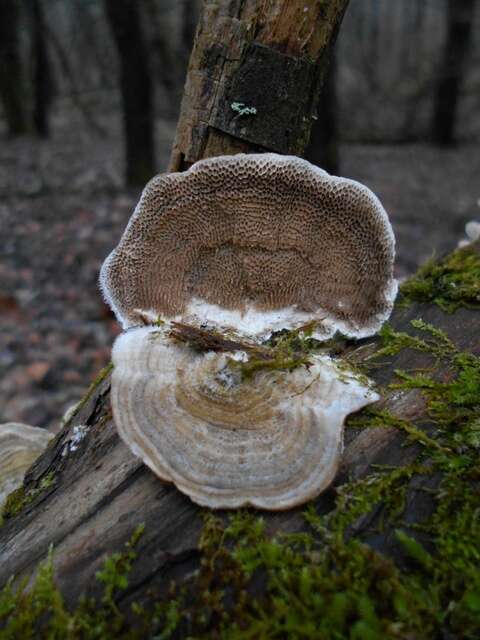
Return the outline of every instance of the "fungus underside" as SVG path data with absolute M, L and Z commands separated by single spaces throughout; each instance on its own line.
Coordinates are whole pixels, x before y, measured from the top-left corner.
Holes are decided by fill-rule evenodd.
M 104 594 L 98 602 L 84 599 L 72 613 L 67 611 L 54 581 L 51 561 L 44 564 L 31 591 L 20 588 L 15 593 L 8 584 L 0 596 L 0 638 L 15 638 L 9 630 L 32 629 L 21 637 L 40 637 L 31 616 L 42 620 L 45 630 L 56 629 L 56 638 L 133 638 L 137 637 L 174 638 L 292 638 L 359 639 L 460 637 L 473 640 L 480 634 L 480 505 L 478 455 L 480 447 L 480 358 L 459 351 L 444 332 L 420 320 L 415 320 L 411 332 L 396 332 L 387 324 L 381 332 L 382 346 L 368 362 L 394 355 L 406 348 L 424 352 L 433 360 L 431 372 L 397 371 L 391 390 L 419 389 L 427 403 L 427 418 L 436 427 L 427 433 L 417 426 L 384 410 L 366 409 L 349 420 L 349 427 L 376 428 L 393 427 L 407 433 L 407 444 L 420 445 L 416 460 L 403 467 L 375 467 L 365 478 L 338 486 L 335 508 L 324 516 L 317 513 L 313 504 L 304 511 L 306 531 L 269 537 L 264 519 L 250 510 L 239 510 L 226 521 L 204 510 L 204 530 L 200 541 L 201 561 L 198 572 L 182 585 L 172 585 L 169 597 L 149 605 L 133 605 L 127 622 L 118 600 L 128 584 L 128 573 L 134 561 L 134 544 L 129 543 L 123 554 L 113 554 L 97 577 L 104 586 Z M 373 512 L 381 515 L 374 521 L 377 533 L 387 525 L 395 530 L 394 545 L 405 560 L 398 564 L 369 547 L 358 532 L 360 521 Z M 434 503 L 433 512 L 421 521 L 402 521 L 408 493 L 414 491 L 428 491 Z M 450 374 L 447 381 L 435 379 L 435 361 L 446 363 Z M 418 486 L 420 479 L 438 479 L 424 488 Z

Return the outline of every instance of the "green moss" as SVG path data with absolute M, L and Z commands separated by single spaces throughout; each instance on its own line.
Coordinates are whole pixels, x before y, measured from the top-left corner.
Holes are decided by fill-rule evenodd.
M 75 407 L 65 424 L 69 424 L 72 420 L 80 411 L 86 404 L 90 399 L 95 391 L 108 376 L 113 369 L 113 363 L 111 362 L 103 368 L 89 386 L 85 394 Z
M 126 622 L 125 615 L 119 611 L 116 601 L 118 597 L 128 586 L 128 578 L 136 553 L 135 548 L 143 531 L 143 527 L 139 526 L 122 552 L 114 554 L 105 560 L 103 567 L 97 574 L 97 578 L 103 586 L 103 593 L 99 602 L 87 597 L 82 598 L 73 612 L 67 609 L 60 591 L 55 583 L 52 550 L 50 550 L 47 560 L 40 565 L 34 583 L 27 588 L 28 578 L 15 587 L 11 580 L 0 593 L 0 640 L 38 640 L 42 639 L 69 640 L 83 639 L 94 640 L 120 640 L 146 638 L 150 625 L 138 614 L 133 627 Z
M 14 516 L 35 500 L 43 492 L 54 485 L 55 481 L 53 472 L 48 472 L 38 483 L 26 491 L 23 485 L 11 493 L 7 498 L 0 515 L 0 524 L 3 524 L 5 521 Z
M 393 356 L 408 348 L 430 354 L 440 358 L 448 357 L 456 350 L 454 345 L 445 333 L 420 319 L 411 320 L 411 324 L 413 328 L 423 332 L 422 337 L 404 332 L 398 332 L 393 329 L 389 323 L 385 323 L 380 330 L 379 335 L 382 340 L 382 346 L 369 357 L 368 360 L 377 359 L 384 356 Z
M 409 304 L 414 301 L 435 303 L 445 311 L 451 313 L 455 311 L 460 307 L 480 308 L 480 253 L 474 247 L 468 246 L 455 251 L 444 259 L 438 262 L 431 260 L 421 267 L 415 276 L 406 281 L 400 288 L 404 303 Z

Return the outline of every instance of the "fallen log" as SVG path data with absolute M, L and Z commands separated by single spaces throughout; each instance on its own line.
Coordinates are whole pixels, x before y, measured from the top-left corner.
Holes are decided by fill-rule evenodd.
M 235 607 L 225 602 L 212 604 L 209 597 L 217 588 L 227 601 L 226 588 L 252 594 L 268 609 L 272 586 L 265 582 L 273 570 L 268 559 L 258 560 L 251 575 L 245 568 L 240 551 L 270 539 L 283 540 L 282 534 L 298 534 L 303 571 L 312 571 L 329 544 L 341 568 L 340 539 L 346 551 L 350 539 L 373 554 L 368 565 L 394 591 L 401 577 L 435 581 L 435 562 L 442 568 L 437 523 L 430 532 L 426 524 L 440 515 L 451 518 L 452 535 L 459 532 L 456 515 L 471 516 L 469 509 L 478 508 L 478 473 L 471 463 L 480 446 L 478 425 L 479 401 L 471 396 L 478 392 L 480 375 L 479 309 L 459 307 L 453 314 L 444 312 L 435 302 L 402 302 L 402 296 L 382 336 L 356 342 L 343 340 L 330 347 L 366 372 L 381 388 L 382 400 L 349 419 L 342 467 L 332 487 L 307 507 L 274 514 L 243 510 L 235 517 L 225 513 L 213 514 L 198 507 L 171 485 L 160 482 L 119 440 L 110 412 L 108 371 L 95 383 L 75 413 L 28 474 L 23 489 L 9 500 L 0 532 L 0 584 L 4 586 L 9 579 L 34 576 L 52 545 L 55 580 L 67 606 L 75 608 L 82 594 L 94 594 L 101 603 L 102 582 L 98 579 L 113 553 L 122 549 L 140 524 L 144 530 L 132 559 L 127 583 L 115 588 L 115 610 L 128 630 L 132 603 L 150 608 L 156 602 L 180 607 L 176 634 L 201 632 L 215 638 L 224 622 L 218 611 L 225 609 L 227 624 L 234 624 Z M 418 619 L 433 626 L 428 635 L 411 637 L 434 637 L 439 628 L 455 629 L 456 615 L 463 621 L 469 610 L 458 594 L 469 594 L 466 583 L 453 594 L 452 612 L 435 627 L 433 611 L 443 603 L 430 603 L 430 612 L 420 611 Z M 478 516 L 466 524 L 465 537 L 454 541 L 459 548 L 450 552 L 469 567 L 470 537 L 478 530 Z M 408 631 L 408 623 L 388 608 L 385 613 L 374 612 L 382 624 Z M 242 587 L 221 581 L 233 571 L 229 563 L 234 563 L 242 577 Z M 477 247 L 462 250 L 469 268 L 480 263 Z M 241 618 L 247 629 L 258 614 L 251 603 Z M 83 439 L 72 448 L 73 433 L 83 424 Z M 292 543 L 288 537 L 278 547 L 286 554 L 285 567 L 289 567 L 287 550 Z M 188 585 L 186 600 L 177 600 L 180 585 Z M 291 583 L 289 597 L 298 597 L 298 585 Z M 451 580 L 463 580 L 458 566 Z M 371 606 L 382 611 L 382 597 Z M 472 608 L 471 629 L 478 629 Z M 177 585 L 175 598 L 170 590 L 172 581 Z M 166 624 L 161 615 L 157 620 L 160 629 Z M 351 612 L 355 622 L 360 612 Z M 462 275 L 452 271 L 452 279 Z

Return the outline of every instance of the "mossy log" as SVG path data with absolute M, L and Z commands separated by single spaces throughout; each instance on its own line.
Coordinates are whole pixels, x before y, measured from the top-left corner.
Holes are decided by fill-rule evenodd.
M 59 587 L 68 605 L 74 605 L 83 593 L 100 593 L 95 575 L 108 555 L 122 547 L 140 523 L 145 527 L 128 586 L 116 604 L 120 608 L 166 594 L 172 581 L 181 584 L 199 570 L 201 554 L 198 544 L 205 512 L 176 490 L 174 486 L 160 481 L 119 440 L 112 417 L 109 399 L 110 381 L 107 372 L 28 474 L 17 505 L 12 500 L 0 533 L 0 585 L 4 585 L 13 574 L 18 578 L 33 575 L 53 544 L 55 571 Z M 333 512 L 342 484 L 367 477 L 379 465 L 402 468 L 416 461 L 425 444 L 421 437 L 412 439 L 412 433 L 398 428 L 395 423 L 404 421 L 428 437 L 436 430 L 420 388 L 389 389 L 398 371 L 424 371 L 432 367 L 432 353 L 406 347 L 393 356 L 372 357 L 383 341 L 378 336 L 367 340 L 340 343 L 337 351 L 352 355 L 358 365 L 368 363 L 368 374 L 382 390 L 382 399 L 376 408 L 376 426 L 361 426 L 357 416 L 348 424 L 342 466 L 332 487 L 313 503 L 318 515 Z M 397 305 L 391 320 L 393 330 L 419 336 L 409 323 L 418 318 L 446 334 L 459 351 L 480 355 L 479 311 L 461 307 L 454 314 L 445 313 L 436 303 L 414 303 L 407 306 Z M 394 533 L 395 528 L 387 523 L 381 530 L 375 526 L 384 515 L 379 507 L 356 519 L 348 534 L 357 537 L 377 551 L 400 563 L 404 562 L 404 553 Z M 434 508 L 434 491 L 441 479 L 441 473 L 415 476 L 405 495 L 403 521 L 412 523 L 424 520 Z M 262 514 L 269 535 L 308 530 L 302 508 L 286 512 Z M 75 451 L 68 450 L 74 427 L 87 424 L 88 432 Z M 435 363 L 435 380 L 449 380 L 449 366 L 440 360 Z M 383 428 L 378 428 L 382 415 L 386 417 Z M 261 580 L 256 588 L 262 590 Z

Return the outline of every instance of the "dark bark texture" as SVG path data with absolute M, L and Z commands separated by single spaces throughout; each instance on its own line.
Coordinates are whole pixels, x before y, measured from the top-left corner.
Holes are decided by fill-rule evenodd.
M 338 142 L 337 117 L 338 106 L 336 92 L 336 67 L 335 56 L 332 51 L 330 63 L 326 75 L 324 84 L 321 90 L 320 100 L 316 119 L 312 127 L 310 139 L 305 155 L 306 159 L 324 169 L 331 174 L 336 175 L 340 174 L 340 164 Z

